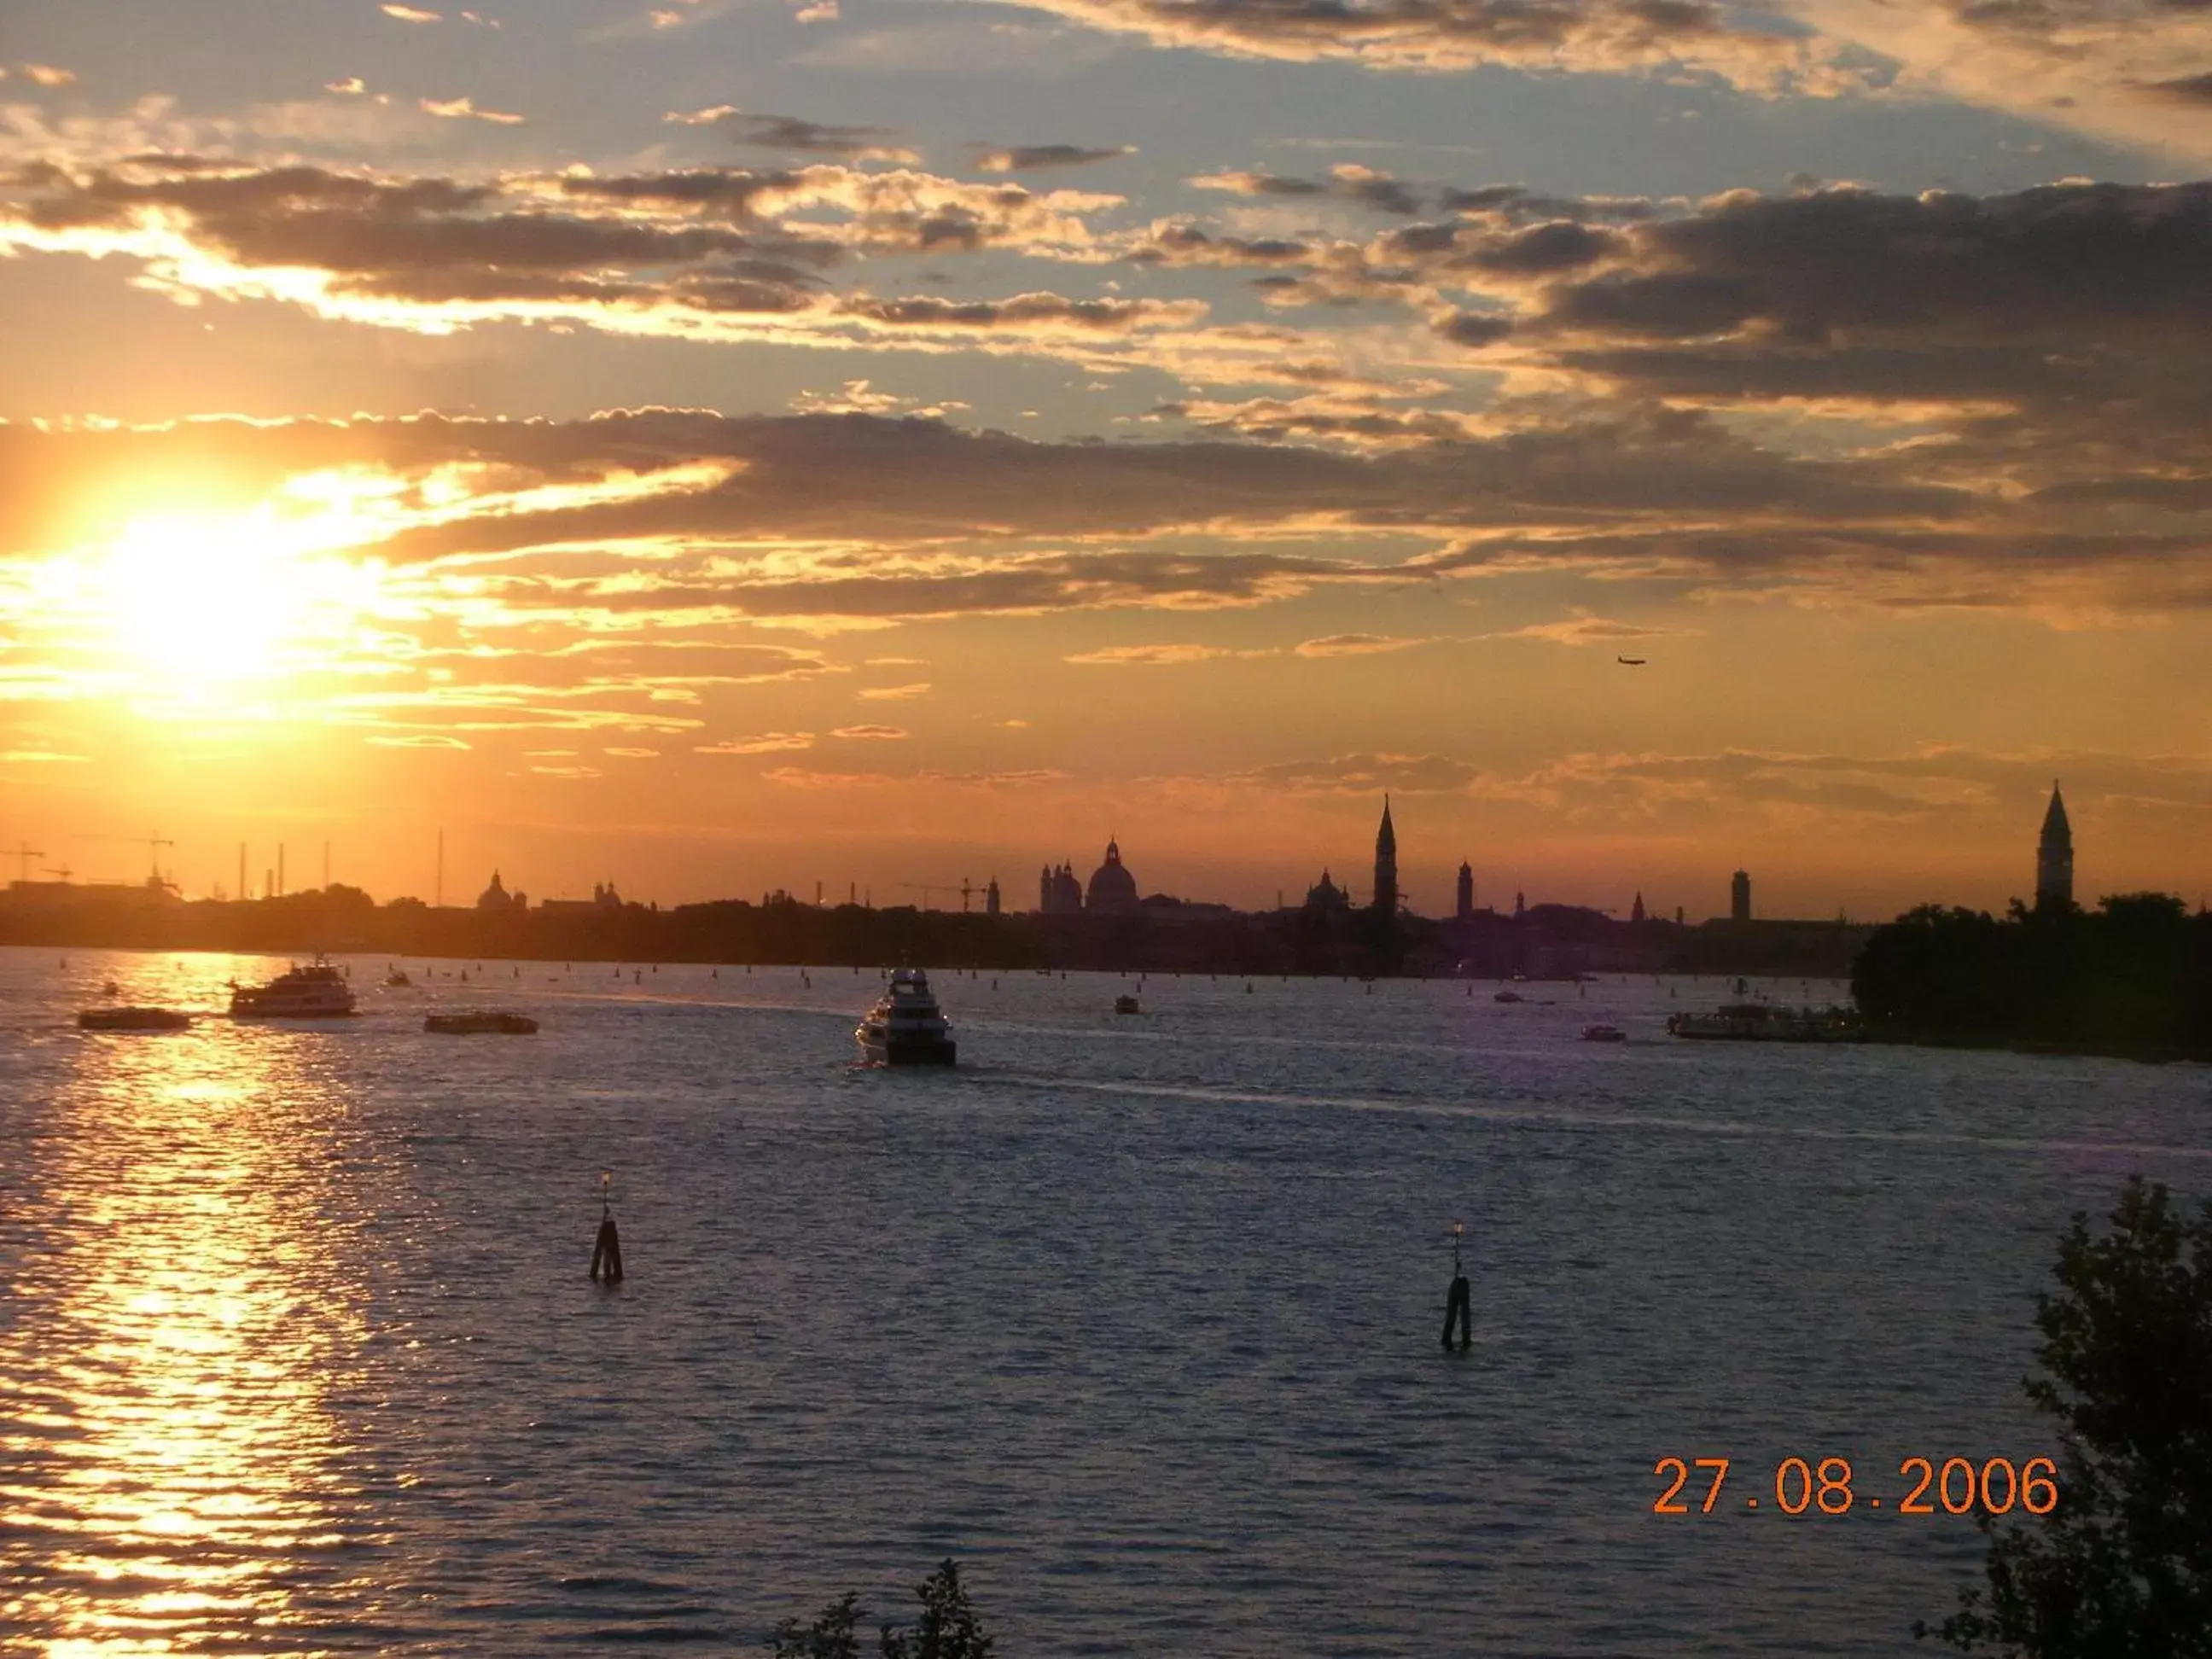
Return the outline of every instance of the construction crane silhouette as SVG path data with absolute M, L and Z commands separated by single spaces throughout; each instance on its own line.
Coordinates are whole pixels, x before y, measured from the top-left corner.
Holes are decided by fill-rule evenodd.
M 40 850 L 29 848 L 27 842 L 19 842 L 19 846 L 14 855 L 18 857 L 21 861 L 21 871 L 20 880 L 28 883 L 31 860 L 46 855 Z
M 61 866 L 46 866 L 44 872 L 57 877 L 65 884 L 69 882 L 74 872 L 70 866 L 65 865 Z
M 149 847 L 150 866 L 150 882 L 160 884 L 162 881 L 159 863 L 159 850 L 165 847 L 173 849 L 175 843 L 170 839 L 161 837 L 157 831 L 149 836 L 142 837 L 106 835 L 82 835 L 75 838 L 99 841 L 119 841 Z
M 969 913 L 973 896 L 983 890 L 975 887 L 968 878 L 964 877 L 960 884 L 942 883 L 925 884 L 907 882 L 896 884 L 901 888 L 921 892 L 923 909 L 932 908 L 932 895 L 940 892 L 958 892 L 963 898 L 962 913 Z

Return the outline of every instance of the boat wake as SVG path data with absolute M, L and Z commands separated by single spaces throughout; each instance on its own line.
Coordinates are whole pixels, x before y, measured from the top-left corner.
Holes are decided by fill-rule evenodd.
M 1766 1123 L 1668 1115 L 1589 1111 L 1522 1105 L 1496 1106 L 1338 1095 L 1310 1095 L 1003 1073 L 978 1074 L 971 1080 L 992 1085 L 1043 1086 L 1103 1094 L 1227 1105 L 1269 1105 L 1461 1119 L 1517 1126 L 1660 1132 L 1723 1138 L 1920 1146 L 1950 1146 L 2023 1153 L 2212 1159 L 2212 1146 L 1972 1134 L 1932 1130 L 1841 1128 L 1813 1124 Z

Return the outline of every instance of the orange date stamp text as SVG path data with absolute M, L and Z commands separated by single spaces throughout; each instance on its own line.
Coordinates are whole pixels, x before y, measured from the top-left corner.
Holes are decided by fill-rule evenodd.
M 1655 1515 L 1711 1515 L 1730 1507 L 1746 1511 L 1775 1509 L 1787 1516 L 1850 1514 L 1855 1508 L 1903 1515 L 2007 1515 L 2016 1509 L 2038 1516 L 2050 1513 L 2058 1504 L 2056 1464 L 2049 1456 L 2036 1456 L 2017 1465 L 2012 1459 L 1996 1455 L 1982 1461 L 1952 1455 L 1940 1463 L 1927 1456 L 1907 1456 L 1899 1464 L 1899 1488 L 1881 1492 L 1860 1492 L 1854 1485 L 1855 1470 L 1849 1458 L 1830 1455 L 1814 1463 L 1801 1456 L 1785 1457 L 1773 1467 L 1771 1487 L 1755 1486 L 1739 1497 L 1723 1498 L 1733 1462 L 1727 1457 L 1661 1457 L 1653 1472 L 1666 1485 L 1651 1506 Z

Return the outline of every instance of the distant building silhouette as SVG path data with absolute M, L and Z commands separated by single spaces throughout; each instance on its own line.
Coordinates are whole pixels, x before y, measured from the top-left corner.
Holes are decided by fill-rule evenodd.
M 1318 882 L 1308 890 L 1304 907 L 1310 915 L 1318 916 L 1344 913 L 1351 908 L 1349 896 L 1334 883 L 1326 866 Z
M 1395 917 L 1399 900 L 1396 842 L 1387 793 L 1376 843 L 1372 910 L 1385 920 Z
M 1640 890 L 1635 893 L 1630 919 L 1632 924 L 1643 924 L 1646 920 L 1646 912 Z
M 1458 921 L 1466 921 L 1473 917 L 1474 907 L 1474 884 L 1471 866 L 1464 860 L 1458 872 L 1454 915 Z
M 986 915 L 998 917 L 1002 914 L 1002 902 L 1000 885 L 994 875 L 990 880 L 986 890 Z
M 1079 914 L 1083 907 L 1082 888 L 1069 863 L 1064 862 L 1057 867 L 1046 866 L 1041 873 L 1039 911 L 1048 915 Z
M 503 885 L 500 873 L 495 869 L 489 884 L 477 899 L 476 908 L 480 911 L 520 911 L 527 908 L 527 896 L 520 890 L 509 894 Z
M 597 914 L 621 910 L 623 907 L 614 884 L 610 882 L 603 884 L 595 883 L 592 898 L 588 900 L 558 899 L 544 901 L 539 907 L 542 911 L 566 915 Z
M 1730 917 L 1735 922 L 1749 922 L 1752 919 L 1751 879 L 1745 871 L 1739 869 L 1734 874 L 1731 880 Z
M 2035 897 L 2035 908 L 2064 910 L 2073 904 L 2073 850 L 2069 823 L 2056 779 L 2039 836 L 2037 857 Z
M 1086 908 L 1095 913 L 1120 913 L 1134 910 L 1139 900 L 1135 878 L 1123 864 L 1117 842 L 1109 838 L 1103 863 L 1094 872 L 1088 886 Z
M 1524 916 L 1527 909 L 1524 893 L 1517 890 L 1515 897 L 1513 914 L 1516 920 Z

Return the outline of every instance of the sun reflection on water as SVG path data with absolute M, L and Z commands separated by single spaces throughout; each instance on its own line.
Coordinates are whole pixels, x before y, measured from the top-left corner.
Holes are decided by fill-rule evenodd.
M 304 1602 L 329 1551 L 349 1541 L 343 1427 L 325 1402 L 359 1349 L 359 1301 L 322 1183 L 339 1107 L 304 1043 L 211 1025 L 176 1039 L 86 1041 L 78 1048 L 62 1113 L 68 1144 L 48 1148 L 37 1202 L 58 1220 L 58 1249 L 26 1261 L 12 1319 L 0 1328 L 0 1375 L 29 1382 L 0 1420 L 0 1629 L 40 1631 L 47 1654 L 117 1656 L 313 1647 Z

